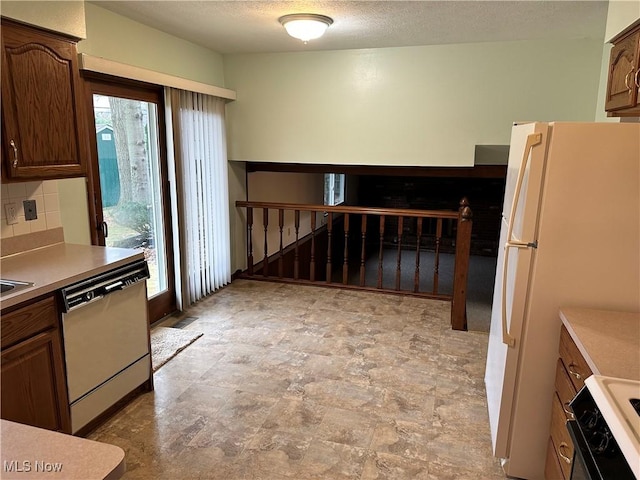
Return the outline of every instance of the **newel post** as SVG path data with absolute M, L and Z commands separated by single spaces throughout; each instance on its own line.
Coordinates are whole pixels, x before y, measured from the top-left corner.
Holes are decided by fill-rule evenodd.
M 451 319 L 452 329 L 457 330 L 467 330 L 466 301 L 471 239 L 472 223 L 472 212 L 468 200 L 465 196 L 461 201 L 458 213 L 455 258 Z

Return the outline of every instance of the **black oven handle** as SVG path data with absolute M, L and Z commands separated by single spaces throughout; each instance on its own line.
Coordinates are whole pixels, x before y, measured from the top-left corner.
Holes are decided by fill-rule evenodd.
M 572 473 L 571 479 L 575 478 L 573 472 L 578 468 L 577 463 L 581 464 L 588 475 L 587 480 L 604 480 L 593 458 L 585 438 L 576 420 L 567 420 L 566 425 L 574 445 L 574 455 Z

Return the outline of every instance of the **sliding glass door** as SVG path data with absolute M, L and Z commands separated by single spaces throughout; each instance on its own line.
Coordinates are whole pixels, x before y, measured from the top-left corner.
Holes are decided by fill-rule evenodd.
M 151 277 L 147 284 L 149 302 L 150 320 L 154 321 L 175 310 L 175 296 L 168 200 L 166 159 L 164 143 L 163 99 L 161 90 L 118 85 L 94 80 L 89 82 L 93 117 L 94 144 L 90 193 L 94 200 L 94 243 L 111 247 L 133 248 L 143 251 L 149 266 Z

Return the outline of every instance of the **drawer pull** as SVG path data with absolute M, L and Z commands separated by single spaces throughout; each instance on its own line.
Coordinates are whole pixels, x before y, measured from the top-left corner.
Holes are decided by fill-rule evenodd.
M 569 402 L 565 402 L 563 405 L 563 410 L 570 420 L 575 420 L 575 415 L 570 409 Z
M 574 369 L 577 370 L 577 366 L 573 363 L 570 363 L 569 366 L 568 371 L 569 369 L 569 374 L 573 376 L 577 379 L 580 380 L 582 379 L 582 375 L 576 371 L 574 371 Z
M 558 450 L 558 454 L 567 464 L 571 464 L 572 463 L 572 459 L 562 453 L 563 448 L 569 448 L 569 445 L 565 442 L 561 442 L 557 450 Z

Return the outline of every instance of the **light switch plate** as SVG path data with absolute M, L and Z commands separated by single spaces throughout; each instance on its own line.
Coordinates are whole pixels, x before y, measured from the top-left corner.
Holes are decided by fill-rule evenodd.
M 25 215 L 25 220 L 28 221 L 37 219 L 37 214 L 36 201 L 34 200 L 25 200 L 24 199 L 23 204 Z
M 18 223 L 17 212 L 17 208 L 15 203 L 8 203 L 4 204 L 7 225 L 17 224 Z

